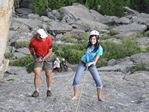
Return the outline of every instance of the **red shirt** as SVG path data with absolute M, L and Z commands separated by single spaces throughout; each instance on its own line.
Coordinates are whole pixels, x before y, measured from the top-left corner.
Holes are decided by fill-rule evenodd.
M 52 40 L 49 36 L 47 37 L 43 40 L 41 40 L 36 37 L 32 39 L 29 45 L 29 49 L 33 49 L 36 55 L 39 56 L 44 56 L 49 52 L 49 48 L 50 50 L 52 46 Z

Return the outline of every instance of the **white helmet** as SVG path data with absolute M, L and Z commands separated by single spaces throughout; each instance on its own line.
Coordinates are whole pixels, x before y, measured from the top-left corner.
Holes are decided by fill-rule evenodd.
M 90 36 L 93 35 L 99 36 L 99 32 L 95 30 L 93 30 L 90 32 Z
M 60 61 L 58 57 L 55 59 L 58 61 Z
M 42 29 L 38 29 L 40 30 L 37 30 L 37 32 L 43 40 L 45 38 L 48 36 L 46 32 Z

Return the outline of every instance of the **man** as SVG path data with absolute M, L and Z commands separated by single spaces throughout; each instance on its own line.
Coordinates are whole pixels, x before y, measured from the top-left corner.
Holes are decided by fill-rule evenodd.
M 37 34 L 30 42 L 29 47 L 30 53 L 31 53 L 33 57 L 35 62 L 34 63 L 34 70 L 33 70 L 35 75 L 34 80 L 35 91 L 33 92 L 32 97 L 38 97 L 39 95 L 39 89 L 41 81 L 40 76 L 42 70 L 44 70 L 45 71 L 47 87 L 47 97 L 51 96 L 52 95 L 51 90 L 51 82 L 52 66 L 52 62 L 50 61 L 50 57 L 52 54 L 52 40 L 43 29 L 39 29 L 38 31 L 37 29 Z

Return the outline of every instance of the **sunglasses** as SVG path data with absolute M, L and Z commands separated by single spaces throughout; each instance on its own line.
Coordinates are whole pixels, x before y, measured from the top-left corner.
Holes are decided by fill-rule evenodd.
M 42 41 L 43 37 L 42 39 L 41 35 L 38 35 L 38 36 Z

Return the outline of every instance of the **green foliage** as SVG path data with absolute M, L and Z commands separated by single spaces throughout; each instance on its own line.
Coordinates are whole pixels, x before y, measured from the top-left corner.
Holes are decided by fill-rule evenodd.
M 13 57 L 13 53 L 8 52 L 4 54 L 4 57 L 7 59 L 11 59 Z
M 148 46 L 145 51 L 148 52 L 149 52 L 149 46 Z
M 123 9 L 124 5 L 124 1 L 122 0 L 113 0 L 114 4 L 113 11 L 113 15 L 118 16 L 120 17 L 124 15 L 124 7 Z
M 65 57 L 63 58 L 67 59 L 67 61 L 73 64 L 79 63 L 80 60 L 82 55 L 83 55 L 83 52 L 81 50 L 73 49 L 69 49 L 65 52 L 63 53 L 65 53 Z
M 113 15 L 113 7 L 114 9 L 113 1 L 111 0 L 103 0 L 101 3 L 101 10 L 100 8 L 101 13 L 108 15 Z
M 136 63 L 133 67 L 130 68 L 130 72 L 133 73 L 137 71 L 146 71 L 147 70 L 146 66 L 148 66 L 143 62 L 138 62 L 140 63 Z
M 70 33 L 65 35 L 64 35 L 62 39 L 61 40 L 66 42 L 75 43 L 79 43 L 86 42 L 88 39 L 87 33 L 75 34 Z
M 124 4 L 123 0 L 105 0 L 101 1 L 101 11 L 100 9 L 101 13 L 108 15 L 112 15 L 111 16 L 113 15 L 118 16 L 123 16 L 124 15 L 124 11 L 123 6 L 124 8 Z
M 15 66 L 25 66 L 29 63 L 33 61 L 32 56 L 28 55 L 29 56 L 26 56 L 22 58 L 16 60 L 10 63 L 10 65 Z
M 44 15 L 45 13 L 46 8 L 55 9 L 62 8 L 60 7 L 71 5 L 76 2 L 86 5 L 88 8 L 93 9 L 94 9 L 101 12 L 103 14 L 108 15 L 123 16 L 124 14 L 124 9 L 123 7 L 127 5 L 128 6 L 141 12 L 149 12 L 149 0 L 33 0 L 33 2 L 32 6 L 33 12 L 38 13 L 40 15 Z M 22 0 L 15 0 L 14 5 L 15 7 L 19 7 L 20 1 Z M 99 9 L 99 5 L 101 6 Z
M 144 33 L 144 37 L 145 36 L 149 37 L 149 31 L 147 31 Z
M 103 57 L 100 57 L 100 58 L 96 65 L 98 67 L 106 66 L 108 61 Z
M 128 38 L 128 39 L 123 40 L 123 42 L 122 43 L 125 48 L 125 51 L 127 51 L 126 54 L 126 56 L 130 56 L 137 53 L 141 52 L 141 50 L 139 46 L 134 42 Z
M 15 66 L 19 66 L 26 67 L 27 72 L 30 73 L 33 71 L 33 66 L 34 62 L 33 64 L 33 59 L 31 55 L 29 55 L 20 59 L 18 59 L 14 61 L 10 62 L 10 65 Z
M 63 6 L 64 6 L 64 1 L 66 0 L 48 0 L 48 7 L 52 9 L 57 9 Z
M 77 0 L 78 3 L 85 4 L 86 0 Z
M 65 15 L 61 14 L 58 19 L 61 21 L 64 17 L 64 16 Z
M 45 11 L 48 5 L 48 0 L 33 0 L 32 7 L 33 12 L 39 14 L 40 15 L 44 15 L 45 13 Z
M 101 35 L 100 37 L 100 41 L 110 39 L 112 37 L 109 35 Z
M 123 44 L 111 42 L 109 41 L 107 41 L 103 43 L 104 51 L 104 56 L 103 57 L 107 59 L 105 60 L 116 59 L 117 59 L 125 57 L 125 51 L 124 53 L 125 49 L 122 45 Z
M 55 48 L 53 49 L 55 49 L 55 53 L 58 57 L 62 57 L 66 59 L 69 63 L 73 64 L 77 64 L 80 60 L 81 57 L 85 51 L 85 45 L 81 44 L 76 44 L 78 45 L 63 45 L 59 46 L 61 45 L 57 46 L 55 44 Z
M 26 71 L 29 73 L 33 72 L 34 67 L 34 63 L 32 63 L 27 66 L 26 67 Z
M 132 55 L 140 52 L 140 48 L 131 40 L 130 39 L 126 39 L 125 41 L 124 39 L 122 43 L 115 43 L 110 41 L 106 41 L 102 43 L 103 49 L 104 47 L 104 54 L 100 59 L 100 60 L 97 64 L 98 67 L 105 65 L 106 65 L 108 60 L 113 59 L 118 59 L 123 58 L 127 56 L 131 56 Z M 73 64 L 77 64 L 80 60 L 81 56 L 85 53 L 87 43 L 83 43 L 85 44 L 69 45 L 64 45 L 58 46 L 56 45 L 54 46 L 54 50 L 59 57 L 64 57 L 69 63 Z
M 20 4 L 21 0 L 14 0 L 14 6 L 15 8 L 19 8 L 20 6 Z
M 15 81 L 15 79 L 14 78 L 11 78 L 7 79 L 7 81 Z
M 118 34 L 118 31 L 114 30 L 110 30 L 110 36 L 112 36 Z
M 149 6 L 148 8 L 149 4 L 149 0 L 129 0 L 130 2 L 129 1 L 130 5 L 129 6 L 134 9 L 139 11 L 140 12 L 144 12 L 148 13 L 149 11 Z
M 29 43 L 28 41 L 20 41 L 15 43 L 15 48 L 19 48 L 28 47 Z
M 71 5 L 75 2 L 77 2 L 77 0 L 64 0 L 64 4 L 67 5 Z
M 89 8 L 91 8 L 89 9 L 93 8 L 94 4 L 94 1 L 96 0 L 86 0 L 86 1 L 85 5 Z
M 139 47 L 140 46 L 138 46 L 131 40 L 127 39 L 125 40 L 121 43 L 116 43 L 108 41 L 107 41 L 103 43 L 102 42 L 104 49 L 104 56 L 102 57 L 106 58 L 106 60 L 114 59 L 118 59 L 123 58 L 127 56 L 131 56 L 132 55 L 140 52 L 141 51 Z

